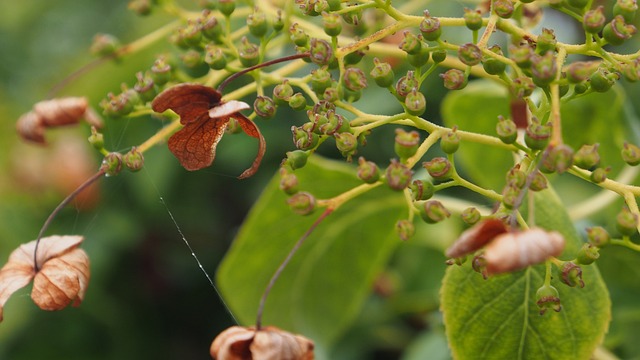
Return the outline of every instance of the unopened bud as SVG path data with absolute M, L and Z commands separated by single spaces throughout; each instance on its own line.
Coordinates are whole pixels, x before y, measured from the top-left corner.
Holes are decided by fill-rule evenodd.
M 387 184 L 392 190 L 401 191 L 407 187 L 411 181 L 413 173 L 406 165 L 401 163 L 395 159 L 392 159 L 391 162 L 385 171 L 385 179 Z
M 545 285 L 537 290 L 536 295 L 537 300 L 536 303 L 540 310 L 540 315 L 544 315 L 547 310 L 552 310 L 556 312 L 561 311 L 562 307 L 560 303 L 559 293 L 556 288 L 550 285 Z
M 575 165 L 583 169 L 589 169 L 598 165 L 600 161 L 600 156 L 598 150 L 599 145 L 598 143 L 591 145 L 586 144 L 581 146 L 581 148 L 574 154 L 574 158 L 573 160 Z
M 453 172 L 452 166 L 448 159 L 444 157 L 436 157 L 431 160 L 423 163 L 423 167 L 427 170 L 431 177 L 435 180 L 441 181 L 450 179 Z
M 122 160 L 127 169 L 133 172 L 139 171 L 144 165 L 144 157 L 142 153 L 134 146 L 130 151 L 124 154 Z
M 461 218 L 465 223 L 469 225 L 473 225 L 477 223 L 481 220 L 481 215 L 478 209 L 474 207 L 469 207 L 465 209 L 464 209 L 461 214 Z
M 114 176 L 119 174 L 122 168 L 122 154 L 115 152 L 113 152 L 106 155 L 103 160 L 101 168 L 105 171 L 105 176 Z
M 378 167 L 374 162 L 368 161 L 363 157 L 358 158 L 357 177 L 366 183 L 370 184 L 374 183 L 378 181 L 380 177 L 380 171 Z
M 308 215 L 314 212 L 316 205 L 316 201 L 314 196 L 307 192 L 297 192 L 288 199 L 287 198 L 287 203 L 293 212 L 300 215 Z
M 444 88 L 451 90 L 458 90 L 462 89 L 467 86 L 468 79 L 464 71 L 457 69 L 450 69 L 439 76 L 443 79 Z
M 427 180 L 415 180 L 408 186 L 411 191 L 412 199 L 415 201 L 423 200 L 427 200 L 431 198 L 434 194 L 435 190 L 433 183 Z
M 636 145 L 625 142 L 623 145 L 623 148 L 621 152 L 622 157 L 625 162 L 630 165 L 633 166 L 640 164 L 640 149 Z
M 596 261 L 600 257 L 599 251 L 599 247 L 596 246 L 590 243 L 586 243 L 582 245 L 582 246 L 577 255 L 576 260 L 577 263 L 583 265 L 589 265 Z
M 423 220 L 427 223 L 432 224 L 440 222 L 451 216 L 450 212 L 444 207 L 444 206 L 441 202 L 434 200 L 430 200 L 425 202 L 420 208 L 420 214 Z
M 608 232 L 604 228 L 599 226 L 594 226 L 596 227 L 591 227 L 586 229 L 587 234 L 587 238 L 590 244 L 598 247 L 602 247 L 608 244 L 610 240 L 610 236 Z
M 579 286 L 580 288 L 584 288 L 584 282 L 582 278 L 582 268 L 578 265 L 572 262 L 565 262 L 561 270 L 561 281 L 567 285 L 571 287 Z
M 616 226 L 618 230 L 622 235 L 629 236 L 633 235 L 637 232 L 638 222 L 638 215 L 633 213 L 627 208 L 625 207 L 617 214 L 616 219 Z
M 253 106 L 254 110 L 258 116 L 268 119 L 273 117 L 276 112 L 276 107 L 274 101 L 270 97 L 264 96 L 258 96 L 254 102 Z
M 395 134 L 396 132 L 394 147 L 396 153 L 400 158 L 402 160 L 409 158 L 415 154 L 420 144 L 420 136 L 418 132 L 414 130 L 408 132 L 403 129 L 399 128 L 395 130 Z
M 406 219 L 401 219 L 396 222 L 395 227 L 396 232 L 400 238 L 401 240 L 406 241 L 410 239 L 415 233 L 415 228 L 414 223 Z
M 419 28 L 425 40 L 430 41 L 437 41 L 439 38 L 442 32 L 439 19 L 430 15 L 428 11 L 425 10 L 424 17 L 419 26 Z

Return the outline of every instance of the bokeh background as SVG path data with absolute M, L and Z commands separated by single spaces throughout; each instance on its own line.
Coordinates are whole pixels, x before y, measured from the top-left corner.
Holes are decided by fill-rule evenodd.
M 269 147 L 259 174 L 241 182 L 235 178 L 252 160 L 255 148 L 251 139 L 225 137 L 219 147 L 215 167 L 192 173 L 183 170 L 164 145 L 145 153 L 146 165 L 142 172 L 103 179 L 58 216 L 48 234 L 82 234 L 86 239 L 83 246 L 91 257 L 92 280 L 83 306 L 56 312 L 42 312 L 29 299 L 29 287 L 17 292 L 6 305 L 0 331 L 0 359 L 208 359 L 208 347 L 215 335 L 234 322 L 184 244 L 180 229 L 212 277 L 241 222 L 266 183 L 276 172 L 285 151 L 292 150 L 287 113 L 282 111 L 277 118 L 261 126 Z M 126 44 L 166 24 L 173 19 L 164 13 L 141 18 L 127 9 L 127 0 L 38 0 L 20 1 L 0 0 L 0 259 L 4 260 L 17 245 L 34 239 L 45 219 L 58 202 L 99 167 L 101 157 L 85 140 L 89 133 L 88 125 L 47 131 L 48 147 L 24 143 L 15 134 L 15 120 L 37 102 L 50 96 L 50 90 L 66 76 L 94 60 L 88 50 L 95 33 L 110 33 Z M 424 353 L 435 359 L 449 358 L 438 308 L 438 286 L 444 270 L 442 254 L 431 247 L 408 244 L 399 249 L 376 285 L 362 315 L 342 341 L 339 351 L 343 359 L 419 359 Z M 640 273 L 637 254 L 623 249 L 609 249 L 599 263 L 614 299 L 614 323 L 605 344 L 623 358 L 640 358 L 640 343 L 633 340 L 640 326 Z M 121 83 L 133 84 L 135 72 L 149 68 L 158 54 L 174 51 L 164 40 L 134 55 L 101 64 L 60 90 L 55 96 L 88 96 L 95 109 L 108 92 L 119 92 Z M 122 151 L 145 140 L 167 123 L 155 118 L 144 117 L 109 121 L 104 134 L 108 150 Z M 375 132 L 364 151 L 369 158 L 385 161 L 394 156 L 390 133 Z M 438 120 L 438 105 L 444 94 L 435 80 L 424 85 L 429 88 L 429 118 Z M 367 110 L 391 113 L 399 109 L 381 108 L 389 102 L 372 95 L 365 100 Z M 435 2 L 445 11 L 460 15 L 464 2 Z M 385 295 L 397 288 L 401 277 L 405 293 L 389 302 Z M 625 84 L 631 100 L 640 97 L 638 84 Z M 196 10 L 196 1 L 182 1 Z M 629 47 L 638 47 L 637 38 Z M 338 156 L 330 151 L 325 155 Z

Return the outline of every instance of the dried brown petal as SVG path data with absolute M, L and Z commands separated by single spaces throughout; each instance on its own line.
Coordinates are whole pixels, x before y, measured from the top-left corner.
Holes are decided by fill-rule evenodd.
M 60 309 L 72 302 L 77 306 L 83 298 L 89 278 L 88 258 L 84 251 L 77 248 L 83 240 L 82 236 L 49 236 L 41 239 L 37 255 L 37 261 L 41 270 L 36 274 L 34 263 L 35 240 L 22 245 L 11 253 L 7 262 L 0 270 L 0 316 L 2 312 L 2 308 L 10 296 L 19 289 L 25 286 L 35 277 L 32 297 L 39 306 L 46 310 L 53 310 Z M 55 306 L 51 304 L 64 304 L 64 306 Z
M 312 341 L 302 336 L 289 333 L 272 326 L 266 327 L 256 332 L 254 327 L 247 328 L 235 326 L 224 331 L 215 338 L 211 346 L 210 353 L 213 358 L 219 360 L 314 360 L 314 355 L 313 351 L 314 345 Z
M 542 262 L 552 256 L 559 256 L 563 251 L 565 244 L 564 238 L 560 233 L 553 231 L 548 231 L 538 228 L 532 228 L 524 231 L 504 233 L 498 236 L 491 242 L 487 246 L 484 255 L 487 265 L 487 269 L 490 274 L 495 274 L 516 271 Z
M 463 256 L 473 252 L 479 249 L 497 236 L 508 231 L 505 225 L 500 219 L 490 218 L 479 223 L 463 232 L 457 240 L 446 251 L 446 256 L 450 258 L 455 258 Z
M 89 107 L 87 98 L 83 97 L 68 97 L 42 101 L 35 104 L 31 111 L 21 116 L 18 121 L 16 126 L 19 135 L 27 140 L 43 144 L 45 143 L 44 132 L 46 128 L 69 125 L 78 123 L 82 118 L 86 119 L 88 123 L 99 128 L 102 126 L 102 121 L 98 114 Z
M 243 172 L 239 177 L 241 179 L 251 176 L 257 171 L 266 148 L 265 140 L 256 125 L 238 111 L 250 108 L 248 104 L 238 101 L 222 102 L 220 93 L 215 89 L 201 85 L 193 84 L 181 84 L 165 90 L 154 99 L 152 103 L 153 110 L 160 113 L 170 109 L 180 116 L 180 122 L 185 126 L 173 135 L 168 142 L 169 148 L 186 170 L 193 171 L 210 166 L 215 158 L 216 148 L 232 118 L 237 120 L 244 132 L 259 140 L 259 151 L 251 167 Z

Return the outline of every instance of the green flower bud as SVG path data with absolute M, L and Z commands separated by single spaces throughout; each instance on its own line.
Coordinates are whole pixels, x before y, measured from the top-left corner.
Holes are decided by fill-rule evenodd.
M 205 53 L 204 62 L 209 65 L 210 68 L 216 70 L 221 70 L 225 68 L 227 64 L 226 58 L 221 48 L 208 43 L 205 49 Z
M 330 11 L 337 11 L 342 9 L 342 1 L 340 0 L 327 0 L 327 3 Z
M 350 88 L 344 87 L 343 90 L 342 95 L 342 99 L 350 103 L 356 102 L 357 101 L 361 98 L 362 94 L 362 90 L 358 90 L 356 91 L 348 89 Z
M 625 207 L 617 214 L 616 219 L 616 227 L 621 234 L 625 236 L 631 236 L 637 232 L 638 222 L 638 215 L 633 213 L 627 208 Z
M 180 43 L 185 46 L 195 48 L 200 48 L 203 36 L 200 23 L 195 21 L 189 20 L 185 26 L 178 29 L 178 38 Z
M 249 30 L 251 34 L 258 38 L 263 37 L 266 33 L 268 29 L 268 24 L 264 12 L 261 12 L 258 7 L 256 7 L 253 14 L 248 15 L 246 20 Z
M 288 171 L 284 168 L 280 168 L 280 178 L 279 189 L 289 195 L 292 195 L 298 192 L 299 184 L 299 180 L 295 174 Z
M 88 138 L 89 143 L 95 148 L 95 149 L 100 151 L 104 149 L 104 138 L 103 134 L 98 132 L 95 126 L 91 126 L 91 134 Z
M 316 208 L 316 201 L 315 197 L 311 194 L 307 192 L 297 192 L 288 199 L 287 198 L 287 203 L 293 212 L 297 214 L 305 216 L 310 214 L 314 212 Z
M 472 10 L 466 7 L 463 9 L 464 13 L 463 17 L 467 28 L 473 31 L 479 30 L 483 25 L 482 14 L 480 10 Z
M 572 262 L 565 262 L 561 270 L 561 281 L 567 285 L 574 288 L 578 284 L 580 288 L 584 288 L 584 282 L 582 278 L 582 268 L 576 264 Z
M 440 49 L 442 50 L 437 50 L 433 51 L 431 56 L 434 63 L 437 64 L 441 63 L 442 62 L 446 59 L 447 55 L 447 54 L 446 50 Z
M 631 82 L 635 82 L 640 80 L 640 58 L 636 58 L 636 59 L 630 62 L 621 64 L 622 68 L 622 73 L 627 81 Z
M 515 123 L 510 119 L 506 119 L 502 116 L 498 116 L 498 122 L 496 126 L 496 130 L 497 134 L 501 141 L 507 144 L 511 144 L 515 142 L 517 138 L 517 127 Z
M 604 7 L 600 4 L 596 9 L 590 10 L 585 13 L 583 19 L 583 28 L 587 33 L 596 34 L 603 30 L 606 21 L 606 17 L 604 13 Z
M 415 233 L 415 228 L 414 223 L 406 219 L 401 219 L 396 222 L 395 227 L 396 232 L 400 238 L 401 240 L 406 241 L 412 237 Z
M 506 67 L 506 63 L 505 63 L 498 59 L 488 56 L 483 56 L 482 64 L 485 71 L 489 74 L 493 75 L 497 75 L 501 74 L 505 71 Z M 498 55 L 503 56 L 503 53 L 501 49 L 498 45 L 494 45 L 487 49 Z
M 323 12 L 322 14 L 323 22 L 323 27 L 326 34 L 333 37 L 337 36 L 341 33 L 342 29 L 342 22 L 340 14 Z
M 434 180 L 441 181 L 450 179 L 453 172 L 452 166 L 448 159 L 443 157 L 436 157 L 431 160 L 423 163 L 423 166 Z
M 434 186 L 432 182 L 427 180 L 415 180 L 408 186 L 411 191 L 413 201 L 426 200 L 431 198 L 434 194 L 435 190 Z
M 116 95 L 110 93 L 107 94 L 107 99 L 103 99 L 100 103 L 101 108 L 103 109 L 103 113 L 108 116 L 115 117 L 120 117 L 125 116 L 129 114 L 133 111 L 134 107 L 138 102 L 139 98 L 137 94 L 134 90 L 127 90 L 116 96 Z
M 304 95 L 303 94 L 298 92 L 294 94 L 289 98 L 288 103 L 289 105 L 293 110 L 300 111 L 305 109 L 307 105 L 307 101 Z
M 592 61 L 588 62 L 575 62 L 569 65 L 566 69 L 566 75 L 569 82 L 574 84 L 581 83 L 589 78 L 593 74 L 597 67 L 597 63 Z
M 442 32 L 439 19 L 431 16 L 426 9 L 424 12 L 424 19 L 420 22 L 419 28 L 422 34 L 424 39 L 428 41 L 437 41 L 439 38 Z
M 485 281 L 488 277 L 487 262 L 483 255 L 477 255 L 473 257 L 471 264 L 474 271 L 482 275 L 482 276 Z
M 411 55 L 407 55 L 407 61 L 413 66 L 417 68 L 419 68 L 427 64 L 429 60 L 431 53 L 428 49 L 423 48 L 416 54 Z
M 426 223 L 433 224 L 443 221 L 451 215 L 449 211 L 445 208 L 441 202 L 434 200 L 425 201 L 420 208 L 420 214 L 422 218 Z
M 426 108 L 426 99 L 424 95 L 415 88 L 406 96 L 404 103 L 407 113 L 411 115 L 419 116 L 423 114 Z
M 468 79 L 464 71 L 457 69 L 449 69 L 444 73 L 439 75 L 443 80 L 444 88 L 451 90 L 460 90 L 467 86 Z
M 412 55 L 417 54 L 421 51 L 422 47 L 421 37 L 417 36 L 413 34 L 409 31 L 405 31 L 403 40 L 399 43 L 399 48 L 408 54 Z
M 561 174 L 568 170 L 573 164 L 573 159 L 574 153 L 573 149 L 569 146 L 565 144 L 561 144 L 551 147 L 547 148 L 548 152 L 547 157 L 551 164 L 551 168 L 555 170 L 559 174 Z
M 348 90 L 355 91 L 359 91 L 367 87 L 367 81 L 366 77 L 364 73 L 360 68 L 353 67 L 346 68 L 342 79 L 345 86 Z
M 547 147 L 551 134 L 551 125 L 547 123 L 543 125 L 536 117 L 532 117 L 530 123 L 526 129 L 525 134 L 525 142 L 528 147 L 534 150 L 541 150 Z
M 137 81 L 134 86 L 134 90 L 138 93 L 139 99 L 146 103 L 153 100 L 157 94 L 156 88 L 152 78 L 149 74 L 143 74 L 141 71 L 136 74 Z
M 609 168 L 603 169 L 605 168 L 597 168 L 595 169 L 594 169 L 590 176 L 591 180 L 595 183 L 599 183 L 604 182 L 607 178 L 607 173 L 609 172 Z
M 144 157 L 142 153 L 134 145 L 130 151 L 124 154 L 122 160 L 127 169 L 132 172 L 136 172 L 140 170 L 144 165 Z
M 556 288 L 550 285 L 545 285 L 537 290 L 536 295 L 537 300 L 536 303 L 540 310 L 540 315 L 544 315 L 547 310 L 552 310 L 556 312 L 561 311 L 562 307 L 560 303 L 559 293 Z
M 331 86 L 333 81 L 331 73 L 328 71 L 326 66 L 325 66 L 311 71 L 311 78 L 310 82 L 312 88 L 316 94 L 322 94 L 325 90 L 327 88 Z
M 508 171 L 506 175 L 506 183 L 514 186 L 518 188 L 523 188 L 526 182 L 527 175 L 520 169 L 520 164 L 517 164 Z
M 610 236 L 608 232 L 604 228 L 599 226 L 594 226 L 596 227 L 591 227 L 586 229 L 588 239 L 589 243 L 597 247 L 602 247 L 608 244 L 610 240 Z
M 114 176 L 119 174 L 122 169 L 122 164 L 123 160 L 121 154 L 116 152 L 111 152 L 105 156 L 102 162 L 101 169 L 105 171 L 105 176 Z
M 243 131 L 238 121 L 234 118 L 230 118 L 227 126 L 225 130 L 226 135 L 227 134 L 237 134 Z
M 313 106 L 312 113 L 317 114 L 325 114 L 330 111 L 334 111 L 336 110 L 336 106 L 332 103 L 327 101 L 323 101 L 321 100 Z
M 132 0 L 127 4 L 128 9 L 141 16 L 146 16 L 150 14 L 152 10 L 153 6 L 151 0 Z
M 621 152 L 622 157 L 625 162 L 630 165 L 633 166 L 640 164 L 640 149 L 636 145 L 625 142 L 623 145 L 623 148 Z
M 293 23 L 289 29 L 290 38 L 296 46 L 305 47 L 309 45 L 309 37 L 304 30 L 301 29 L 297 23 Z
M 460 141 L 460 136 L 457 132 L 457 126 L 454 126 L 451 130 L 444 134 L 444 135 L 440 140 L 440 146 L 444 153 L 449 154 L 453 154 L 458 150 Z
M 334 110 L 331 110 L 326 113 L 326 116 L 324 116 L 325 122 L 318 126 L 320 133 L 328 135 L 332 135 L 337 132 L 341 133 L 350 131 L 350 126 L 349 121 L 345 119 L 342 115 L 336 114 Z
M 156 85 L 161 86 L 167 83 L 171 79 L 173 75 L 171 66 L 167 63 L 164 57 L 160 57 L 155 60 L 154 64 L 151 68 L 151 73 L 150 75 L 153 81 Z
M 588 86 L 589 87 L 587 82 L 581 82 L 583 83 L 576 84 L 574 87 L 574 93 L 578 94 L 582 94 L 584 93 L 588 90 Z
M 581 168 L 585 169 L 589 169 L 594 167 L 598 165 L 600 161 L 600 156 L 598 150 L 599 145 L 597 142 L 596 144 L 590 145 L 586 144 L 581 146 L 581 148 L 575 153 L 573 161 L 575 165 Z
M 519 187 L 514 184 L 507 184 L 503 190 L 502 194 L 503 198 L 502 202 L 506 209 L 513 209 L 517 204 L 519 200 L 521 191 L 522 191 Z
M 511 0 L 494 0 L 493 5 L 493 9 L 496 14 L 500 17 L 506 19 L 511 17 L 513 13 L 514 9 L 514 2 Z
M 330 44 L 327 41 L 314 38 L 310 42 L 310 60 L 314 63 L 320 66 L 327 65 L 335 59 L 333 55 L 333 51 Z
M 582 246 L 576 258 L 577 264 L 583 265 L 587 265 L 591 264 L 600 257 L 599 251 L 599 247 L 593 245 L 589 243 L 582 244 Z
M 396 153 L 400 158 L 403 161 L 409 158 L 415 154 L 420 144 L 420 136 L 418 132 L 413 130 L 408 132 L 398 127 L 395 131 L 396 135 L 395 138 L 394 149 Z
M 208 65 L 204 62 L 204 58 L 200 52 L 191 48 L 180 56 L 182 68 L 189 76 L 196 78 L 201 77 L 207 74 L 210 69 Z
M 259 46 L 250 42 L 246 37 L 242 37 L 241 41 L 241 45 L 239 48 L 238 58 L 244 67 L 250 67 L 258 64 L 260 60 L 260 51 Z
M 90 48 L 90 52 L 95 56 L 105 57 L 110 56 L 116 55 L 117 51 L 120 46 L 120 42 L 115 36 L 108 34 L 96 34 L 93 38 L 92 44 Z
M 540 171 L 536 170 L 533 176 L 533 178 L 528 188 L 532 191 L 540 191 L 545 189 L 548 187 L 548 183 L 546 178 Z
M 619 78 L 618 73 L 613 73 L 602 67 L 596 70 L 591 76 L 589 81 L 593 90 L 599 92 L 605 92 L 609 90 L 615 83 Z
M 359 179 L 368 184 L 374 183 L 378 181 L 380 177 L 380 171 L 378 167 L 375 163 L 370 161 L 366 161 L 364 157 L 360 157 L 358 160 L 357 175 Z
M 386 62 L 381 62 L 378 58 L 374 58 L 373 62 L 374 66 L 370 73 L 377 85 L 381 87 L 386 88 L 392 85 L 395 78 L 393 70 L 390 64 Z
M 467 43 L 459 47 L 458 52 L 458 57 L 461 62 L 469 66 L 473 66 L 479 64 L 482 59 L 482 52 L 478 46 L 472 43 Z
M 468 225 L 473 225 L 477 223 L 481 220 L 481 215 L 477 208 L 473 207 L 469 207 L 465 209 L 464 209 L 461 214 L 461 219 Z
M 385 180 L 387 184 L 392 190 L 399 191 L 403 190 L 410 184 L 413 174 L 410 168 L 396 160 L 397 159 L 392 159 L 391 162 L 385 171 Z
M 414 88 L 418 89 L 420 84 L 416 78 L 413 71 L 408 71 L 406 76 L 401 77 L 396 84 L 395 88 L 396 92 L 396 97 L 400 100 L 404 102 L 406 97 Z
M 236 5 L 236 1 L 234 0 L 219 0 L 218 3 L 218 9 L 221 13 L 227 17 L 230 17 L 233 12 L 235 11 Z
M 272 27 L 275 32 L 280 32 L 284 27 L 284 22 L 282 18 L 282 12 L 281 10 L 277 10 L 277 14 L 275 19 L 274 19 L 272 23 Z
M 555 80 L 557 73 L 557 63 L 555 53 L 551 51 L 547 51 L 543 56 L 535 54 L 531 56 L 531 69 L 533 82 L 537 85 L 541 87 L 545 87 Z
M 520 68 L 527 69 L 531 66 L 531 58 L 534 53 L 531 47 L 527 44 L 523 44 L 519 46 L 511 45 L 509 47 L 509 56 Z
M 204 10 L 202 13 L 202 17 L 200 20 L 200 30 L 203 36 L 208 39 L 216 42 L 220 42 L 222 37 L 224 33 L 224 29 L 215 16 L 212 12 L 208 10 Z
M 637 30 L 635 26 L 630 24 L 626 24 L 624 17 L 620 15 L 616 15 L 613 20 L 604 26 L 603 32 L 603 36 L 606 41 L 612 45 L 620 45 L 630 38 L 635 34 Z
M 336 141 L 336 146 L 343 156 L 348 158 L 349 160 L 354 153 L 355 155 L 358 144 L 357 137 L 353 134 L 348 132 L 344 132 L 342 133 L 334 133 L 333 135 Z
M 334 103 L 339 100 L 344 96 L 344 94 L 342 90 L 343 89 L 338 87 L 337 82 L 333 82 L 331 87 L 329 87 L 325 89 L 323 95 L 323 99 L 329 102 Z
M 306 150 L 314 148 L 318 143 L 319 139 L 318 135 L 310 131 L 305 130 L 303 127 L 298 127 L 292 126 L 293 141 L 297 149 Z
M 552 29 L 542 28 L 542 33 L 538 36 L 536 46 L 536 53 L 541 55 L 546 53 L 550 51 L 555 51 L 557 42 L 555 34 Z
M 617 0 L 613 7 L 613 12 L 614 16 L 622 16 L 627 23 L 632 23 L 634 20 L 636 12 L 638 8 L 636 0 Z
M 276 106 L 274 102 L 270 97 L 264 96 L 258 96 L 254 102 L 253 106 L 254 110 L 258 116 L 268 119 L 273 117 L 276 112 Z
M 533 82 L 530 78 L 526 77 L 518 77 L 513 80 L 511 91 L 514 97 L 519 98 L 530 96 L 535 88 L 535 86 Z
M 296 150 L 292 151 L 286 152 L 286 156 L 285 165 L 290 166 L 291 170 L 295 170 L 303 167 L 306 165 L 309 154 L 308 152 L 300 150 Z
M 275 86 L 273 90 L 273 97 L 275 104 L 280 105 L 284 105 L 288 104 L 289 99 L 294 93 L 293 89 L 286 78 L 282 83 Z

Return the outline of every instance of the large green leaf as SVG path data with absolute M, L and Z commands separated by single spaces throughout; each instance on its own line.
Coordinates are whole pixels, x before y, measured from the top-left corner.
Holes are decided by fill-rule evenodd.
M 595 265 L 583 266 L 583 278 L 586 284 L 584 288 L 571 288 L 559 281 L 559 274 L 555 273 L 552 283 L 559 291 L 563 311 L 557 313 L 550 311 L 541 316 L 537 307 L 535 293 L 543 283 L 545 266 L 538 265 L 515 273 L 491 277 L 486 281 L 477 273 L 473 271 L 468 263 L 463 266 L 453 266 L 448 269 L 444 279 L 441 297 L 447 336 L 455 359 L 588 359 L 602 339 L 607 330 L 611 315 L 611 305 L 607 289 Z M 560 201 L 551 189 L 536 194 L 536 222 L 539 226 L 560 231 L 568 242 L 561 259 L 573 259 L 581 242 Z
M 303 334 L 313 339 L 321 352 L 326 351 L 353 321 L 370 291 L 375 275 L 379 273 L 399 240 L 394 233 L 394 223 L 405 213 L 402 193 L 393 192 L 385 187 L 379 187 L 345 204 L 323 221 L 300 249 L 277 282 L 266 303 L 264 322 Z M 242 324 L 254 324 L 259 300 L 269 279 L 297 240 L 309 227 L 319 214 L 303 217 L 294 215 L 286 204 L 286 196 L 278 189 L 279 177 L 275 175 L 251 211 L 217 273 L 218 285 L 232 312 Z M 305 167 L 296 172 L 303 187 L 319 198 L 331 197 L 362 183 L 356 178 L 354 168 L 334 161 L 324 160 L 313 157 Z

